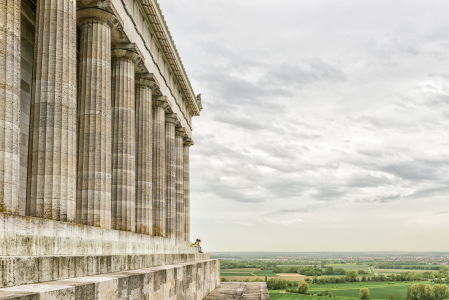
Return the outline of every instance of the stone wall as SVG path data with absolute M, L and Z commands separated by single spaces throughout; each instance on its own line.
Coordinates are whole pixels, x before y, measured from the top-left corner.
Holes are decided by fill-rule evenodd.
M 34 284 L 0 289 L 0 299 L 46 299 L 77 300 L 110 299 L 162 299 L 177 300 L 181 299 L 192 300 L 203 299 L 213 291 L 220 283 L 220 265 L 219 260 L 207 260 L 202 261 L 128 271 L 95 276 L 81 277 L 38 284 Z

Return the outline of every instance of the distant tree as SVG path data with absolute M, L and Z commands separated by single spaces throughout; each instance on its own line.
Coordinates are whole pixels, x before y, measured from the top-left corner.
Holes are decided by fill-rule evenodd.
M 355 282 L 357 281 L 358 273 L 356 271 L 352 270 L 348 270 L 347 272 L 346 270 L 346 280 L 349 282 Z
M 369 289 L 367 288 L 363 288 L 361 289 L 360 290 L 360 294 L 359 292 L 360 298 L 361 299 L 365 299 L 363 300 L 369 299 Z
M 267 282 L 267 276 L 265 276 L 265 282 Z
M 341 268 L 335 268 L 334 270 L 334 274 L 337 275 L 345 275 L 345 271 L 346 273 L 345 269 Z
M 389 295 L 389 300 L 395 300 L 395 296 L 392 294 Z
M 329 275 L 333 275 L 334 273 L 334 268 L 332 266 L 328 266 L 326 269 L 325 274 Z
M 306 294 L 308 290 L 309 286 L 309 284 L 304 281 L 300 281 L 299 285 L 298 286 L 298 293 L 301 294 Z
M 249 278 L 247 278 L 243 281 L 246 282 L 250 282 Z
M 367 277 L 366 276 L 362 276 L 362 277 L 361 281 L 364 282 L 366 281 Z
M 324 292 L 324 296 L 328 296 L 329 292 L 329 290 L 325 290 Z
M 406 293 L 404 297 L 402 298 L 405 300 L 432 300 L 434 299 L 434 295 L 432 287 L 428 284 L 413 284 L 412 286 L 408 288 Z
M 443 284 L 437 284 L 432 287 L 435 299 L 439 300 L 440 299 L 448 299 L 449 297 L 449 288 L 447 285 Z
M 219 281 L 224 282 L 228 282 L 228 279 L 225 277 L 221 277 L 221 280 Z

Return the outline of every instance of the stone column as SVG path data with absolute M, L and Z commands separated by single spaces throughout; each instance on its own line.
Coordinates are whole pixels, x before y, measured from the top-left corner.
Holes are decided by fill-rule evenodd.
M 111 165 L 112 161 L 111 140 L 111 29 L 117 19 L 112 15 L 104 10 L 88 8 L 77 11 L 80 28 L 79 79 L 78 94 L 78 151 L 77 174 L 77 223 L 106 228 L 111 228 Z
M 193 145 L 193 141 L 189 138 L 184 138 L 184 145 L 183 149 L 184 155 L 183 159 L 184 167 L 184 171 L 183 169 L 184 175 L 184 212 L 185 218 L 184 216 L 183 233 L 183 238 L 182 240 L 186 241 L 190 241 L 190 180 L 189 157 L 189 148 Z
M 176 114 L 170 114 L 166 116 L 166 122 L 165 126 L 166 136 L 165 144 L 166 150 L 166 197 L 165 201 L 166 205 L 166 238 L 174 238 L 176 234 L 175 223 L 176 225 L 176 168 L 175 145 L 175 131 L 176 127 L 179 123 L 178 119 Z
M 74 222 L 76 215 L 75 209 L 76 205 L 76 94 L 76 0 L 41 0 L 37 2 L 36 23 L 36 39 L 34 60 L 33 93 L 33 99 L 31 109 L 28 190 L 29 212 L 31 216 L 63 221 Z
M 179 126 L 176 130 L 176 141 L 175 145 L 176 163 L 176 240 L 183 240 L 183 227 L 185 223 L 184 191 L 184 156 L 183 147 L 185 134 L 185 130 Z
M 149 234 L 153 234 L 152 226 L 153 212 L 152 177 L 153 131 L 152 108 L 152 90 L 156 87 L 155 83 L 144 76 L 140 76 L 135 80 L 136 86 L 135 94 L 136 96 L 136 160 L 136 203 L 135 211 L 136 219 L 136 233 Z
M 139 60 L 139 56 L 135 53 L 131 51 L 122 49 L 116 49 L 112 51 L 112 159 L 112 228 L 125 231 L 135 231 L 135 153 L 135 91 L 134 64 Z
M 165 110 L 169 107 L 166 97 L 158 97 L 153 100 L 153 175 L 152 179 L 153 185 L 153 236 L 165 236 L 165 200 L 166 172 L 165 168 L 166 164 L 165 151 Z
M 19 214 L 19 185 L 20 163 L 20 85 L 21 80 L 20 75 L 20 63 L 21 59 L 20 46 L 20 42 L 21 8 L 20 1 L 0 0 L 0 51 L 1 55 L 0 64 L 0 212 Z

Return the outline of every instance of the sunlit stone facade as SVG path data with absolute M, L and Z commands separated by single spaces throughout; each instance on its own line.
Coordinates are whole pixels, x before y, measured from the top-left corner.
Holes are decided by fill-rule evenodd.
M 162 281 L 157 278 L 157 270 L 141 272 L 154 276 L 138 291 L 130 291 L 142 299 L 150 295 L 167 299 L 190 299 L 190 292 L 195 299 L 206 295 L 218 284 L 219 262 L 189 246 L 190 230 L 189 148 L 192 144 L 192 117 L 199 115 L 202 108 L 200 97 L 195 96 L 156 0 L 0 0 L 0 204 L 0 258 L 2 262 L 0 296 L 17 295 L 18 291 L 65 299 L 59 291 L 34 289 L 28 284 L 118 272 L 171 265 L 179 286 L 174 289 L 172 281 L 167 294 L 168 275 Z M 108 297 L 120 298 L 123 291 L 111 281 L 112 294 L 101 295 L 101 284 L 97 282 L 96 298 Z M 190 264 L 196 270 L 191 277 L 176 272 Z

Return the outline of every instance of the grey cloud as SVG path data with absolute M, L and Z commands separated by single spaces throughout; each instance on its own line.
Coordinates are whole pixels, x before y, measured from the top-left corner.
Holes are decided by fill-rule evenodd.
M 358 198 L 355 202 L 367 203 L 371 203 L 375 202 L 380 203 L 389 203 L 395 200 L 397 200 L 404 196 L 400 194 L 395 193 L 397 194 L 385 195 L 371 197 L 367 197 L 359 199 Z

